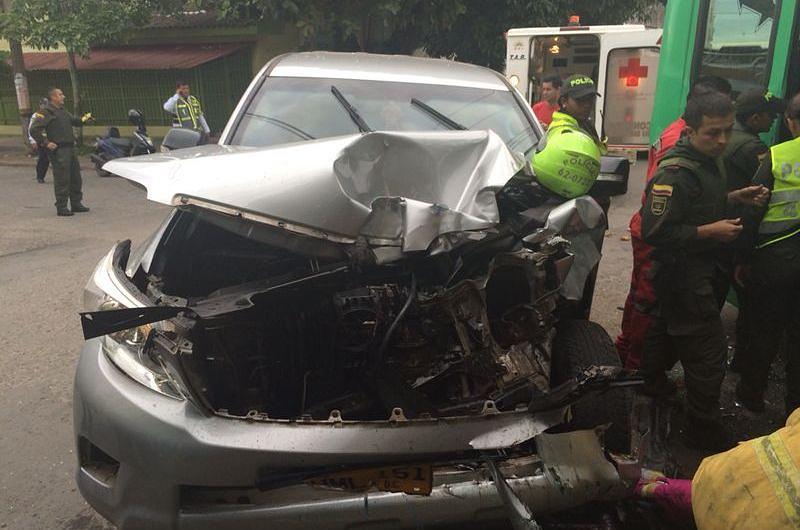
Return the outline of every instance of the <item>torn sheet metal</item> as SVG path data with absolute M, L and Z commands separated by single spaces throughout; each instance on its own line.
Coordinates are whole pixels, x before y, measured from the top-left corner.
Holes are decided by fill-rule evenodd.
M 599 435 L 596 430 L 583 430 L 557 434 L 540 434 L 535 439 L 538 453 L 544 464 L 544 472 L 550 481 L 558 490 L 584 502 L 594 499 L 622 498 L 626 493 L 626 487 L 612 463 L 606 459 Z
M 541 530 L 541 526 L 536 522 L 530 509 L 516 494 L 506 481 L 493 461 L 487 459 L 487 466 L 489 467 L 494 483 L 499 495 L 506 507 L 514 530 Z
M 590 196 L 582 196 L 566 202 L 553 209 L 549 214 L 544 230 L 551 233 L 560 235 L 570 241 L 569 252 L 574 255 L 575 259 L 561 287 L 561 295 L 569 300 L 578 300 L 582 298 L 584 286 L 589 275 L 594 268 L 600 261 L 603 238 L 607 225 L 606 217 L 601 207 Z
M 360 234 L 367 237 L 401 242 L 404 251 L 423 251 L 441 234 L 490 228 L 500 221 L 495 195 L 522 167 L 498 136 L 490 131 L 464 131 L 460 132 L 376 133 L 365 135 L 345 148 L 342 155 L 335 161 L 333 168 L 344 193 L 370 212 Z
M 407 251 L 425 250 L 440 236 L 447 233 L 488 229 L 500 221 L 494 194 L 521 168 L 520 163 L 496 134 L 490 131 L 444 131 L 439 132 L 389 133 L 379 132 L 261 148 L 209 145 L 166 153 L 120 159 L 107 163 L 103 169 L 146 187 L 149 200 L 171 205 L 201 203 L 208 208 L 218 206 L 227 214 L 241 216 L 302 234 L 348 243 L 362 237 Z

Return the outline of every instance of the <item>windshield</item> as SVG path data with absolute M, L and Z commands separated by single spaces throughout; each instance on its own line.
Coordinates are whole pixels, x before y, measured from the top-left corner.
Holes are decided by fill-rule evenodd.
M 337 79 L 270 77 L 266 79 L 244 113 L 233 135 L 231 144 L 262 147 L 285 143 L 357 133 L 360 129 L 336 97 L 337 90 L 358 113 L 370 130 L 379 131 L 416 131 L 451 130 L 453 122 L 471 130 L 491 129 L 503 139 L 511 150 L 525 153 L 539 141 L 534 128 L 510 91 L 408 83 Z M 430 109 L 444 116 L 446 120 L 438 119 Z

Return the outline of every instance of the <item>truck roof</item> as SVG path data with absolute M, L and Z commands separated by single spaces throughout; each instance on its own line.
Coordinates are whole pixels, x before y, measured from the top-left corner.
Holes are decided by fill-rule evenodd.
M 384 81 L 442 85 L 508 91 L 508 87 L 499 73 L 487 68 L 446 59 L 423 58 L 400 55 L 387 55 L 360 53 L 322 52 L 302 52 L 287 54 L 276 59 L 268 73 L 269 77 L 298 77 Z

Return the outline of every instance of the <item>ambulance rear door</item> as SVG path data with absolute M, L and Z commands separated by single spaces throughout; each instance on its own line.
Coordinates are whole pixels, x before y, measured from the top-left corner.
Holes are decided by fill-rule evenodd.
M 648 148 L 650 123 L 655 95 L 659 56 L 661 29 L 649 29 L 637 32 L 604 34 L 601 38 L 601 64 L 605 64 L 599 80 L 599 90 L 602 96 L 597 106 L 597 123 L 602 123 L 603 133 L 608 139 L 609 148 L 616 151 L 644 150 Z

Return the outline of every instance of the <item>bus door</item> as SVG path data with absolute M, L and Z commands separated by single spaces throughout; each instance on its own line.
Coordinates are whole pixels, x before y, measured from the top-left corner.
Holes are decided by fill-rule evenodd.
M 603 133 L 607 136 L 609 146 L 617 149 L 636 150 L 645 149 L 649 143 L 649 129 L 655 95 L 659 56 L 658 38 L 651 34 L 649 39 L 642 39 L 638 42 L 626 34 L 611 34 L 603 36 L 601 51 L 605 56 L 605 67 L 599 80 L 599 90 L 602 95 L 600 100 L 598 113 L 603 112 L 598 118 L 603 125 Z
M 746 0 L 711 0 L 701 6 L 701 29 L 698 50 L 694 57 L 694 77 L 702 75 L 714 75 L 727 79 L 731 84 L 735 98 L 742 91 L 753 88 L 761 88 L 767 86 L 770 72 L 770 43 L 776 18 L 776 3 L 772 1 Z

